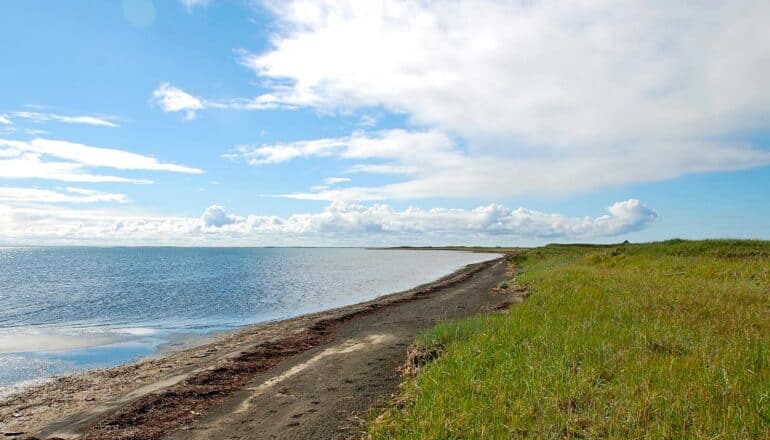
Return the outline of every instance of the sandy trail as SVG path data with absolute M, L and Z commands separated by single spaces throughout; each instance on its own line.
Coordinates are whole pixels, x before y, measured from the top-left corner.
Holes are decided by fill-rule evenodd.
M 0 404 L 0 432 L 8 438 L 171 439 L 242 439 L 265 438 L 330 439 L 355 437 L 360 429 L 360 420 L 371 407 L 387 401 L 396 390 L 401 379 L 395 369 L 404 361 L 406 349 L 419 331 L 439 321 L 456 319 L 490 309 L 508 298 L 491 291 L 504 278 L 507 266 L 501 259 L 469 266 L 435 282 L 368 302 L 279 322 L 253 326 L 240 331 L 218 336 L 210 343 L 191 349 L 127 366 L 66 377 L 28 391 Z
M 346 323 L 335 331 L 335 342 L 308 351 L 289 360 L 267 374 L 254 380 L 252 386 L 235 393 L 197 422 L 168 437 L 174 439 L 345 439 L 358 436 L 367 411 L 375 405 L 386 403 L 398 389 L 401 378 L 396 370 L 404 362 L 407 348 L 419 331 L 437 322 L 471 315 L 500 303 L 504 299 L 491 291 L 505 274 L 506 265 L 499 263 L 479 272 L 461 284 L 426 295 L 418 300 L 394 305 Z

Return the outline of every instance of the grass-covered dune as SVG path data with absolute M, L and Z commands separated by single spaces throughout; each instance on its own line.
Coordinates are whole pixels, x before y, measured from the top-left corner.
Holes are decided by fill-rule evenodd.
M 506 438 L 526 436 L 540 438 L 770 438 L 770 242 L 744 241 L 674 241 L 604 247 L 554 245 L 518 252 L 511 262 L 517 272 L 512 282 L 527 286 L 533 296 L 513 307 L 508 315 L 489 315 L 437 326 L 419 337 L 417 343 L 442 350 L 444 354 L 405 382 L 399 403 L 373 416 L 368 428 L 371 438 L 435 439 Z

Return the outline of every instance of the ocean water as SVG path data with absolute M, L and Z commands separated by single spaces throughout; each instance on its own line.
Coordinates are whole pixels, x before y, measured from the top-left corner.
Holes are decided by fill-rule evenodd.
M 367 300 L 434 280 L 465 265 L 494 258 L 495 254 L 478 254 L 449 251 L 424 251 L 341 248 L 59 248 L 0 248 L 0 396 L 9 394 L 19 387 L 57 375 L 84 369 L 108 367 L 131 361 L 155 351 L 159 346 L 176 338 L 230 329 L 249 324 L 281 319 Z

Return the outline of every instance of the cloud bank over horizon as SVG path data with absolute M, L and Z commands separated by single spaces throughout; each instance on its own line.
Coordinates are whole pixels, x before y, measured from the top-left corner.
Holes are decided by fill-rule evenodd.
M 607 214 L 595 217 L 570 217 L 520 208 L 512 209 L 496 204 L 481 206 L 471 210 L 438 208 L 431 209 L 409 208 L 399 211 L 385 204 L 365 205 L 340 202 L 331 203 L 322 212 L 310 214 L 294 214 L 287 217 L 256 215 L 239 216 L 219 205 L 207 207 L 200 217 L 168 217 L 124 215 L 107 211 L 63 209 L 38 203 L 21 206 L 0 205 L 0 230 L 5 231 L 0 243 L 41 242 L 52 244 L 84 243 L 91 244 L 156 244 L 171 243 L 185 245 L 294 245 L 312 243 L 320 245 L 341 244 L 363 245 L 378 243 L 383 245 L 451 243 L 471 239 L 481 242 L 492 242 L 503 237 L 532 237 L 550 240 L 598 239 L 617 236 L 647 228 L 658 220 L 659 214 L 633 198 L 609 206 Z M 70 194 L 95 198 L 91 200 L 61 200 L 62 194 L 48 194 L 51 202 L 64 201 L 76 203 L 98 202 L 100 198 L 120 196 L 105 194 L 95 194 L 69 189 Z M 0 202 L 4 201 L 4 192 L 0 189 Z

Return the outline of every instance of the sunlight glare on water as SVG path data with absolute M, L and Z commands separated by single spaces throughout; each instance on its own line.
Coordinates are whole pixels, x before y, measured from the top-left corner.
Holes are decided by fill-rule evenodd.
M 468 264 L 489 259 L 495 255 L 444 251 L 375 250 L 352 248 L 74 248 L 0 248 L 0 352 L 0 387 L 80 369 L 116 365 L 149 353 L 173 334 L 202 333 L 284 318 L 363 301 L 431 281 Z

